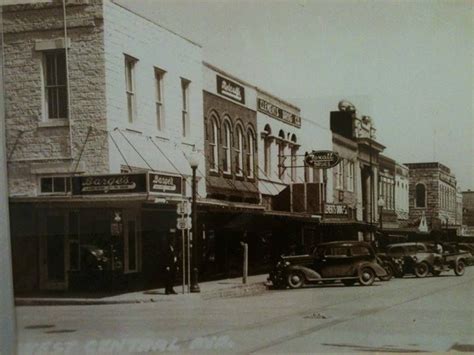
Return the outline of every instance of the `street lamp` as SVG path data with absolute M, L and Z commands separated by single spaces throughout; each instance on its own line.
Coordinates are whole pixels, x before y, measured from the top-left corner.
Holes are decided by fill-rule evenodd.
M 383 223 L 383 209 L 385 206 L 385 202 L 383 198 L 381 196 L 378 200 L 377 204 L 379 208 L 379 223 L 380 231 L 382 231 Z
M 198 282 L 198 267 L 199 263 L 198 242 L 197 214 L 197 184 L 196 171 L 199 165 L 199 154 L 194 148 L 193 151 L 189 154 L 187 156 L 188 161 L 192 170 L 192 203 L 191 207 L 192 227 L 192 235 L 193 239 L 192 250 L 192 256 L 191 260 L 193 273 L 191 279 L 191 284 L 190 291 L 194 293 L 200 293 L 200 288 Z

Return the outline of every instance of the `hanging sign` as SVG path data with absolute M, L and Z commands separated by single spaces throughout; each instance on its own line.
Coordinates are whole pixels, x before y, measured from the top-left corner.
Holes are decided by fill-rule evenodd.
M 75 195 L 99 195 L 108 194 L 131 193 L 135 193 L 146 192 L 146 174 L 116 174 L 112 175 L 81 176 L 73 177 L 73 186 L 72 193 Z
M 327 169 L 336 166 L 340 161 L 339 153 L 327 150 L 317 151 L 313 150 L 312 152 L 307 152 L 305 155 L 305 163 L 310 166 L 321 169 Z
M 182 183 L 183 181 L 181 176 L 171 175 L 159 173 L 149 172 L 149 179 L 148 177 L 149 185 L 149 193 L 160 193 L 178 195 L 182 195 Z

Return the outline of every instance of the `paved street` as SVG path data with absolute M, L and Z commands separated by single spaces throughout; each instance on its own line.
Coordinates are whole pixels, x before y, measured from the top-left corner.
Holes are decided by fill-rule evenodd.
M 462 278 L 450 273 L 440 277 L 395 279 L 387 283 L 378 282 L 372 287 L 347 287 L 336 285 L 310 287 L 299 290 L 271 290 L 254 296 L 206 300 L 180 295 L 158 302 L 141 304 L 85 306 L 30 306 L 17 308 L 20 353 L 50 353 L 55 350 L 59 353 L 105 353 L 133 351 L 162 350 L 183 352 L 198 351 L 220 353 L 224 351 L 233 353 L 356 352 L 377 351 L 392 352 L 445 351 L 451 350 L 474 351 L 474 312 L 472 306 L 474 291 L 474 271 L 471 267 Z

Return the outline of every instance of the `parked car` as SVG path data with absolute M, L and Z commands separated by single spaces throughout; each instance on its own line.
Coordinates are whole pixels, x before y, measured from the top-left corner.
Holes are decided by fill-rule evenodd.
M 463 275 L 465 270 L 466 260 L 469 257 L 470 253 L 452 252 L 447 250 L 441 254 L 437 252 L 435 247 L 430 248 L 424 243 L 411 242 L 409 243 L 400 243 L 388 245 L 384 253 L 379 253 L 378 257 L 382 260 L 385 265 L 388 265 L 389 273 L 392 272 L 395 277 L 402 277 L 408 274 L 413 274 L 417 277 L 421 278 L 426 277 L 430 273 L 437 276 L 443 271 L 454 270 L 455 274 L 459 276 Z
M 310 283 L 322 283 L 339 281 L 348 286 L 353 285 L 357 282 L 364 286 L 372 285 L 377 277 L 383 277 L 387 275 L 385 269 L 379 264 L 374 250 L 368 243 L 352 241 L 342 241 L 319 244 L 310 255 L 282 256 L 270 274 L 268 278 L 276 288 L 299 288 Z

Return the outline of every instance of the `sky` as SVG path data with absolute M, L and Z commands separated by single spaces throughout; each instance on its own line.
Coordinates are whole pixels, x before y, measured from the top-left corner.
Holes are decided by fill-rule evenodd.
M 438 1 L 434 0 L 414 1 L 262 0 L 117 0 L 115 1 L 202 45 L 204 60 L 299 106 L 305 119 L 327 128 L 329 124 L 329 111 L 337 109 L 338 100 L 347 99 L 355 105 L 359 114 L 372 116 L 377 130 L 377 140 L 387 147 L 384 153 L 402 163 L 429 161 L 438 161 L 448 166 L 457 177 L 459 187 L 463 190 L 474 189 L 474 111 L 473 63 L 474 54 L 473 1 Z

